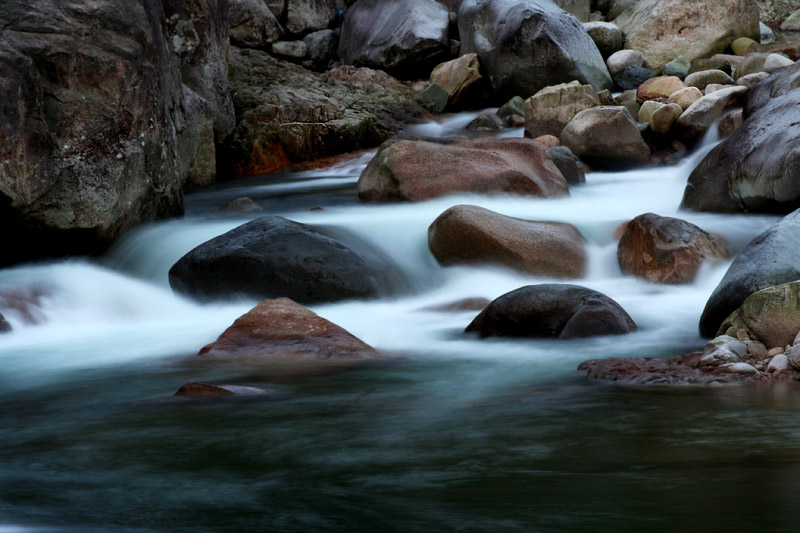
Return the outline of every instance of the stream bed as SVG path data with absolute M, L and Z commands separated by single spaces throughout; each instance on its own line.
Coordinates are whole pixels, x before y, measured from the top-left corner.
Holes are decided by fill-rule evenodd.
M 234 180 L 186 196 L 187 216 L 146 226 L 126 234 L 104 257 L 25 265 L 0 271 L 0 289 L 17 291 L 33 302 L 27 313 L 4 312 L 15 331 L 0 338 L 0 533 L 112 531 L 417 531 L 434 530 L 489 531 L 796 530 L 800 492 L 800 388 L 789 385 L 694 388 L 626 387 L 587 381 L 575 369 L 588 358 L 679 355 L 704 345 L 696 329 L 703 306 L 731 262 L 705 264 L 693 285 L 657 286 L 619 273 L 614 234 L 621 223 L 646 212 L 682 218 L 726 239 L 734 254 L 778 217 L 680 212 L 678 208 L 689 172 L 717 140 L 709 139 L 680 165 L 591 175 L 562 200 L 462 195 L 419 203 L 363 204 L 356 196 L 356 181 L 374 151 L 323 169 Z M 260 215 L 222 216 L 217 210 L 231 199 L 252 197 L 268 214 L 351 232 L 389 257 L 405 289 L 377 300 L 340 302 L 308 307 L 394 358 L 358 369 L 310 375 L 272 375 L 196 366 L 186 362 L 257 302 L 252 300 L 200 304 L 171 292 L 167 270 L 192 247 Z M 622 305 L 640 327 L 631 335 L 574 340 L 482 340 L 462 333 L 476 311 L 436 312 L 425 309 L 469 297 L 493 298 L 524 285 L 552 281 L 493 267 L 440 267 L 427 249 L 427 227 L 445 209 L 465 202 L 527 220 L 571 222 L 587 238 L 590 260 L 587 276 L 570 282 L 602 291 Z M 171 396 L 188 380 L 244 383 L 276 390 L 270 398 L 195 403 Z M 473 115 L 463 114 L 408 128 L 411 134 L 442 135 L 459 132 Z

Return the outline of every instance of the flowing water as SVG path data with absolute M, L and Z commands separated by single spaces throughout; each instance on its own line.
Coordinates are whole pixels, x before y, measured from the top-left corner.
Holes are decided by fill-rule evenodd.
M 716 140 L 710 139 L 679 166 L 614 173 L 593 173 L 564 200 L 461 195 L 415 204 L 367 205 L 358 202 L 355 182 L 372 153 L 320 170 L 238 180 L 188 195 L 185 218 L 149 225 L 125 235 L 105 257 L 25 266 L 0 271 L 0 290 L 14 290 L 28 307 L 4 312 L 15 331 L 0 338 L 0 533 L 39 531 L 154 531 L 459 530 L 624 531 L 693 529 L 714 530 L 796 530 L 800 489 L 800 395 L 794 387 L 636 388 L 588 382 L 574 370 L 584 359 L 615 356 L 672 356 L 703 346 L 696 327 L 702 308 L 730 262 L 707 264 L 691 286 L 658 286 L 620 275 L 613 232 L 622 222 L 646 212 L 683 218 L 726 238 L 735 252 L 775 221 L 774 217 L 712 215 L 677 211 L 689 172 Z M 311 306 L 314 310 L 395 359 L 349 371 L 300 375 L 193 366 L 193 355 L 257 302 L 248 300 L 203 305 L 173 294 L 166 279 L 169 266 L 195 246 L 256 216 L 222 216 L 216 211 L 230 199 L 249 195 L 270 214 L 355 233 L 390 258 L 405 290 L 380 299 Z M 461 333 L 476 312 L 441 313 L 425 309 L 468 297 L 494 298 L 517 287 L 549 280 L 491 267 L 440 267 L 427 249 L 427 227 L 443 210 L 460 203 L 476 204 L 518 218 L 572 222 L 589 241 L 590 265 L 586 278 L 572 281 L 598 290 L 617 300 L 639 324 L 639 332 L 623 336 L 567 341 L 535 340 L 481 340 Z M 187 380 L 246 383 L 278 391 L 268 399 L 193 403 L 171 396 Z M 412 134 L 441 135 L 459 133 L 472 116 L 458 115 L 408 129 Z

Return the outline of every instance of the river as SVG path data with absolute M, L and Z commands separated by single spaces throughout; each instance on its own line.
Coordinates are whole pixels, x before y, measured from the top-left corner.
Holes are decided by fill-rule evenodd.
M 683 218 L 725 238 L 735 253 L 778 218 L 679 212 L 678 207 L 690 170 L 717 140 L 712 138 L 678 166 L 587 175 L 587 184 L 572 187 L 569 199 L 540 199 L 462 195 L 413 204 L 365 205 L 357 200 L 355 182 L 374 151 L 323 169 L 235 180 L 187 195 L 186 217 L 152 224 L 128 233 L 103 257 L 27 265 L 0 271 L 0 288 L 39 294 L 29 316 L 4 310 L 15 331 L 0 337 L 0 533 L 112 531 L 309 531 L 534 530 L 538 531 L 797 530 L 800 452 L 800 393 L 792 386 L 733 386 L 713 388 L 625 387 L 587 381 L 574 370 L 583 359 L 614 356 L 672 356 L 703 346 L 696 328 L 702 309 L 730 262 L 707 263 L 691 286 L 661 286 L 622 276 L 616 263 L 615 228 L 646 211 Z M 191 248 L 256 216 L 222 216 L 216 211 L 230 199 L 249 195 L 269 213 L 306 223 L 351 231 L 392 259 L 405 290 L 380 299 L 310 306 L 314 310 L 394 358 L 388 362 L 348 371 L 307 375 L 273 375 L 191 365 L 191 358 L 257 301 L 200 304 L 173 294 L 166 279 L 169 267 Z M 577 340 L 482 340 L 461 334 L 476 312 L 441 313 L 424 309 L 468 297 L 494 298 L 519 286 L 548 281 L 498 268 L 439 266 L 427 249 L 427 227 L 445 209 L 466 202 L 519 218 L 573 223 L 589 241 L 590 264 L 586 278 L 570 281 L 601 291 L 622 304 L 640 328 L 630 335 Z M 171 396 L 187 380 L 240 382 L 277 390 L 269 399 L 195 403 Z M 464 114 L 409 128 L 409 133 L 431 135 L 459 134 L 472 115 Z

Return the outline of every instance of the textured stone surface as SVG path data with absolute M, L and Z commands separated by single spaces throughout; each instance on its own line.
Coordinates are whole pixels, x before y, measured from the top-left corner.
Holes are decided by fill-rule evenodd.
M 644 66 L 656 72 L 662 71 L 665 65 L 675 57 L 681 55 L 691 60 L 702 57 L 709 57 L 724 50 L 735 39 L 742 36 L 756 38 L 760 35 L 758 10 L 750 0 L 723 0 L 712 2 L 693 0 L 640 0 L 633 9 L 615 20 L 626 36 L 626 48 L 642 51 L 644 58 Z
M 686 88 L 687 85 L 676 76 L 658 76 L 645 81 L 637 88 L 637 100 L 641 103 L 650 100 L 668 98 L 674 93 L 682 89 Z
M 647 213 L 639 216 L 626 224 L 624 232 L 619 242 L 617 257 L 620 268 L 624 274 L 631 274 L 651 282 L 673 284 L 691 283 L 704 261 L 713 258 L 725 258 L 728 254 L 727 248 L 723 242 L 694 225 L 679 219 Z
M 456 59 L 437 65 L 430 74 L 430 81 L 441 86 L 448 92 L 450 105 L 457 106 L 462 103 L 470 104 L 470 97 L 475 98 L 483 86 L 483 77 L 480 72 L 480 66 L 477 54 L 466 54 Z
M 264 300 L 246 314 L 241 316 L 212 343 L 204 347 L 198 355 L 203 358 L 244 359 L 263 361 L 307 361 L 320 360 L 331 361 L 366 360 L 380 358 L 380 353 L 342 328 L 287 298 L 270 300 Z
M 565 146 L 556 145 L 548 148 L 548 153 L 556 166 L 557 166 L 569 185 L 578 185 L 586 182 L 585 173 L 582 164 L 578 158 L 574 155 L 570 149 Z
M 742 304 L 749 295 L 766 288 L 800 279 L 800 211 L 795 211 L 755 238 L 736 258 L 708 300 L 700 320 L 700 334 L 709 337 L 714 336 L 725 319 Z
M 677 126 L 685 139 L 694 140 L 701 138 L 719 117 L 729 108 L 741 106 L 744 102 L 748 91 L 747 87 L 737 86 L 723 88 L 703 96 L 688 107 L 677 121 Z M 686 207 L 690 207 L 687 203 Z
M 344 64 L 389 70 L 399 75 L 411 75 L 419 79 L 420 73 L 427 72 L 435 65 L 441 62 L 448 49 L 448 37 L 449 17 L 447 8 L 433 0 L 417 0 L 406 2 L 387 2 L 379 0 L 359 0 L 346 13 L 340 37 L 338 54 Z
M 283 35 L 284 30 L 263 0 L 229 0 L 229 16 L 230 38 L 231 44 L 244 47 L 263 47 L 279 39 Z
M 777 347 L 792 344 L 800 328 L 800 282 L 791 282 L 763 289 L 748 296 L 739 308 L 729 315 L 720 326 L 718 333 L 726 331 L 730 327 L 746 330 L 751 339 L 757 340 L 769 347 Z
M 525 101 L 524 108 L 526 123 L 526 132 L 533 138 L 543 135 L 550 135 L 559 136 L 564 127 L 581 111 L 601 104 L 592 85 L 581 84 L 577 80 L 573 82 L 546 87 L 542 89 Z
M 696 87 L 701 90 L 705 89 L 708 85 L 713 84 L 726 85 L 734 83 L 734 80 L 726 73 L 720 70 L 705 70 L 689 74 L 685 79 L 686 86 L 691 86 Z
M 591 289 L 570 284 L 543 284 L 526 286 L 505 294 L 492 301 L 466 328 L 466 332 L 476 332 L 482 337 L 494 336 L 509 337 L 552 337 L 565 339 L 628 333 L 637 329 L 635 323 L 619 304 L 607 296 Z
M 400 139 L 385 143 L 360 176 L 358 184 L 359 197 L 366 201 L 391 201 L 402 200 L 419 201 L 459 192 L 519 194 L 528 196 L 553 197 L 568 195 L 567 183 L 550 158 L 543 145 L 533 140 L 523 139 L 430 139 L 414 140 Z
M 601 168 L 624 168 L 644 164 L 649 160 L 650 151 L 643 139 L 635 122 L 624 107 L 600 106 L 581 111 L 564 129 L 561 135 L 561 142 L 585 163 Z
M 624 40 L 623 32 L 615 24 L 606 22 L 589 22 L 584 24 L 584 28 L 595 43 L 604 58 L 608 57 L 614 53 L 622 49 Z
M 466 264 L 492 264 L 501 265 L 534 275 L 562 278 L 580 278 L 585 272 L 588 261 L 584 238 L 574 226 L 565 223 L 531 221 L 510 217 L 474 205 L 457 205 L 438 216 L 428 229 L 428 243 L 433 256 L 443 265 Z
M 389 270 L 381 259 L 371 254 L 368 248 L 362 244 L 358 252 L 343 242 L 338 234 L 275 216 L 265 216 L 253 220 L 200 245 L 181 258 L 169 271 L 169 281 L 174 290 L 202 299 L 233 299 L 243 295 L 253 297 L 287 297 L 306 303 L 332 301 L 349 298 L 371 298 L 389 292 Z
M 546 86 L 576 80 L 593 85 L 597 89 L 612 89 L 612 83 L 601 54 L 578 20 L 546 0 L 465 0 L 459 9 L 458 20 L 462 54 L 477 53 L 500 102 L 516 95 L 527 98 Z

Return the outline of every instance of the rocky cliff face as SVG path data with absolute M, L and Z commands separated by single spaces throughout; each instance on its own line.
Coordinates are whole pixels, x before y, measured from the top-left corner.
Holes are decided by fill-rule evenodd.
M 206 183 L 215 176 L 214 138 L 226 137 L 233 124 L 232 106 L 225 89 L 227 74 L 227 4 L 225 0 L 133 0 L 122 2 L 108 0 L 8 0 L 0 11 L 0 120 L 0 223 L 11 242 L 0 257 L 2 265 L 40 256 L 96 252 L 127 229 L 144 222 L 182 212 L 182 189 L 185 183 Z

